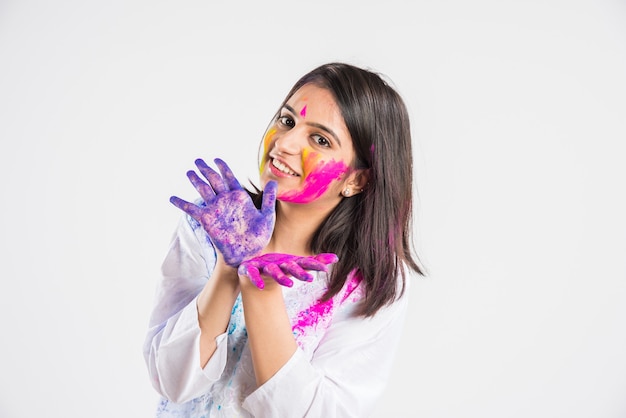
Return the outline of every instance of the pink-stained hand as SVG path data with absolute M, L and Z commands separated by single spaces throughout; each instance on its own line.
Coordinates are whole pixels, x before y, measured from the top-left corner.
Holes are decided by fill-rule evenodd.
M 202 225 L 216 247 L 223 256 L 226 263 L 233 267 L 238 267 L 243 260 L 255 256 L 268 244 L 273 231 L 275 220 L 275 206 L 277 185 L 275 181 L 268 182 L 264 189 L 262 205 L 260 210 L 256 208 L 248 192 L 242 188 L 230 169 L 221 159 L 213 160 L 221 172 L 221 176 L 201 159 L 194 161 L 201 174 L 208 180 L 208 184 L 204 181 L 193 171 L 187 172 L 187 176 L 206 204 L 202 206 L 185 201 L 175 196 L 170 197 L 170 202 L 188 214 Z
M 297 256 L 288 254 L 276 253 L 268 253 L 243 261 L 238 268 L 239 275 L 248 277 L 254 285 L 261 289 L 265 288 L 265 284 L 261 274 L 265 274 L 271 277 L 278 283 L 289 288 L 293 286 L 293 282 L 288 276 L 288 274 L 300 280 L 309 282 L 313 280 L 313 275 L 305 270 L 324 271 L 328 271 L 328 265 L 338 262 L 338 257 L 332 253 L 322 253 L 315 256 Z

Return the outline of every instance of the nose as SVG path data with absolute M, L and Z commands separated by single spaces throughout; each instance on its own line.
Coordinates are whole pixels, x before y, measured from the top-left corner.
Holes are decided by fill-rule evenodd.
M 285 154 L 296 155 L 302 150 L 304 142 L 302 138 L 302 133 L 298 134 L 297 127 L 283 133 L 275 140 L 274 145 L 276 151 L 280 154 Z

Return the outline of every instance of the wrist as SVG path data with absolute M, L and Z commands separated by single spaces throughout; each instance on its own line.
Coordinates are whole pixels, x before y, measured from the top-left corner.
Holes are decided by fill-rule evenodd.
M 228 283 L 232 286 L 238 288 L 239 284 L 237 268 L 229 265 L 225 262 L 223 258 L 218 255 L 214 269 L 212 274 L 212 278 L 219 282 L 223 282 Z

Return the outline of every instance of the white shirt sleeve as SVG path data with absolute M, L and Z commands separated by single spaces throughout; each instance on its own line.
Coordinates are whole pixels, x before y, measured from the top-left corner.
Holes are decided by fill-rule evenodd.
M 384 390 L 393 364 L 394 357 L 404 326 L 409 291 L 407 286 L 404 296 L 392 305 L 382 309 L 372 318 L 355 317 L 347 311 L 335 318 L 310 361 L 299 348 L 292 357 L 272 378 L 245 399 L 243 407 L 255 416 L 326 417 L 364 417 L 369 415 Z
M 318 346 L 312 354 L 299 348 L 291 358 L 271 379 L 248 395 L 241 406 L 254 416 L 333 417 L 363 417 L 369 415 L 385 388 L 404 326 L 409 292 L 408 285 L 403 297 L 391 305 L 383 308 L 371 319 L 353 315 L 355 305 L 337 311 Z M 200 332 L 197 315 L 196 298 L 208 279 L 215 262 L 215 252 L 210 242 L 204 242 L 206 234 L 197 234 L 192 220 L 183 219 L 175 234 L 162 268 L 163 276 L 157 287 L 156 300 L 144 346 L 144 354 L 153 386 L 164 397 L 175 403 L 182 403 L 211 392 L 214 384 L 222 375 L 226 365 L 228 350 L 227 333 L 217 336 L 217 350 L 204 368 L 200 368 L 199 349 Z
M 168 252 L 162 266 L 162 277 L 157 286 L 155 298 L 155 305 L 150 319 L 148 332 L 144 344 L 144 356 L 153 387 L 164 397 L 174 402 L 181 403 L 206 393 L 214 381 L 220 377 L 226 363 L 226 332 L 216 338 L 217 349 L 203 370 L 200 366 L 199 339 L 200 331 L 197 315 L 196 298 L 208 279 L 209 272 L 214 268 L 215 254 L 210 242 L 200 243 L 187 217 L 183 217 L 174 235 Z

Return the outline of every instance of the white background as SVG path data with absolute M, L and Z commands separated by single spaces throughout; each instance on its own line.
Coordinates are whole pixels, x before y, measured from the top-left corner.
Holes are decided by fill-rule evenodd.
M 0 333 L 0 417 L 152 417 L 157 397 L 148 380 L 141 350 L 160 264 L 181 213 L 168 202 L 169 196 L 196 197 L 184 174 L 196 157 L 225 159 L 243 181 L 256 178 L 257 147 L 267 123 L 296 78 L 321 63 L 338 59 L 387 74 L 408 103 L 413 125 L 417 188 L 416 243 L 430 276 L 414 279 L 410 315 L 389 386 L 374 417 L 479 418 L 523 417 L 626 418 L 626 41 L 626 2 L 605 0 L 569 1 L 320 1 L 262 2 L 158 1 L 0 1 Z

